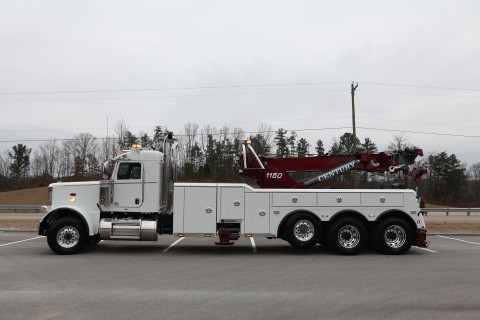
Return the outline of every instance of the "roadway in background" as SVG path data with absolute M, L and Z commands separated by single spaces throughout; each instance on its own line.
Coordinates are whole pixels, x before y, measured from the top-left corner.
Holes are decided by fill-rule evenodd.
M 186 238 L 172 246 L 179 238 L 163 235 L 158 242 L 104 241 L 76 255 L 59 256 L 49 250 L 45 237 L 39 237 L 33 232 L 2 232 L 0 234 L 0 307 L 2 319 L 144 319 L 373 319 L 477 319 L 480 312 L 479 276 L 480 248 L 480 236 L 430 236 L 431 245 L 428 250 L 413 248 L 404 256 L 388 256 L 369 251 L 356 256 L 337 256 L 319 246 L 301 253 L 282 240 L 254 239 L 241 238 L 234 246 L 214 246 L 214 239 L 198 238 Z

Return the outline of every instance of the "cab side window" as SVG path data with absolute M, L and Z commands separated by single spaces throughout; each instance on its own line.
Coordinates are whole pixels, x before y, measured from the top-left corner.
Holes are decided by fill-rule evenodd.
M 127 163 L 123 162 L 125 163 L 120 163 L 118 170 L 117 177 L 118 180 L 137 179 L 141 179 L 141 174 L 142 172 L 141 167 L 141 163 Z

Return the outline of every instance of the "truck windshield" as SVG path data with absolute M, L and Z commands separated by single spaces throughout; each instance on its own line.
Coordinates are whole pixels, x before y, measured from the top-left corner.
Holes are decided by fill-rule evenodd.
M 134 179 L 141 179 L 141 163 L 137 162 L 131 163 L 130 162 L 126 163 L 124 162 L 119 164 L 117 175 L 117 179 L 119 180 Z

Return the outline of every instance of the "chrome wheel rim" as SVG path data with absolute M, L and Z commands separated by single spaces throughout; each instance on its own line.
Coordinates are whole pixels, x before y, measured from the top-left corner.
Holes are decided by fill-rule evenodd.
M 313 238 L 315 232 L 315 228 L 312 222 L 307 220 L 299 220 L 294 226 L 294 235 L 297 240 L 302 241 L 308 241 Z
M 61 247 L 66 248 L 71 248 L 78 244 L 80 237 L 80 235 L 79 230 L 71 226 L 65 226 L 58 231 L 56 238 L 57 242 Z
M 354 226 L 352 225 L 345 225 L 339 230 L 338 235 L 338 242 L 340 246 L 347 249 L 356 247 L 360 242 L 360 233 L 358 229 Z
M 407 235 L 405 229 L 397 225 L 393 225 L 388 227 L 385 231 L 384 236 L 384 240 L 387 245 L 392 248 L 396 249 L 400 248 L 405 244 Z

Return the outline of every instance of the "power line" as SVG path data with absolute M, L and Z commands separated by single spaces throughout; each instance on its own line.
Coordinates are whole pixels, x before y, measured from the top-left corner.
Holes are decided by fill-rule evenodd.
M 418 85 L 398 84 L 383 83 L 371 82 L 362 82 L 362 84 L 366 84 L 382 86 L 404 87 L 418 88 L 425 89 L 449 90 L 468 91 L 480 91 L 480 89 L 467 88 L 451 87 L 432 86 Z
M 123 89 L 88 90 L 75 90 L 39 91 L 28 91 L 6 92 L 0 92 L 0 95 L 37 95 L 60 94 L 78 94 L 101 93 L 128 92 L 138 92 L 181 90 L 221 89 L 234 88 L 247 88 L 270 87 L 306 86 L 335 85 L 345 85 L 349 82 L 336 82 L 330 81 L 328 82 L 312 82 L 290 83 L 245 84 L 235 85 L 200 86 L 182 87 L 171 87 L 149 88 Z M 470 88 L 451 87 L 433 86 L 409 84 L 398 84 L 374 82 L 362 82 L 362 84 L 382 86 L 415 88 L 426 89 L 446 90 L 467 91 L 480 91 L 480 89 Z
M 260 92 L 224 93 L 199 94 L 173 95 L 142 96 L 118 97 L 106 97 L 84 98 L 61 98 L 39 99 L 12 99 L 0 100 L 0 102 L 40 102 L 63 101 L 82 101 L 105 100 L 117 100 L 140 99 L 146 99 L 169 98 L 199 97 L 222 96 L 229 96 L 252 95 L 258 95 L 281 94 L 287 94 L 310 93 L 340 92 L 345 92 L 345 90 L 304 90 L 300 91 L 282 91 Z
M 357 118 L 363 119 L 376 120 L 394 122 L 406 123 L 413 124 L 432 125 L 443 126 L 457 127 L 466 128 L 480 128 L 480 126 L 467 125 L 451 124 L 442 123 L 428 122 L 411 121 L 403 120 L 397 120 L 381 118 L 377 118 L 367 117 L 357 116 Z
M 77 140 L 73 138 L 58 138 L 60 139 L 54 138 L 56 139 L 29 139 L 7 140 L 0 140 L 0 143 L 7 143 L 30 142 L 45 142 L 54 140 L 59 141 L 66 141 Z M 308 131 L 315 131 L 332 130 L 347 129 L 351 127 L 332 127 L 330 128 L 320 128 L 304 129 L 292 130 L 288 129 L 285 131 L 293 131 L 297 132 Z M 266 130 L 264 131 L 249 131 L 241 132 L 244 134 L 273 133 L 277 130 Z M 207 136 L 212 133 L 197 133 L 196 136 Z M 95 140 L 102 140 L 106 139 L 106 137 L 94 137 Z M 176 137 L 183 137 L 188 135 L 181 134 L 177 134 Z M 114 137 L 108 137 L 108 139 L 117 139 Z M 217 133 L 214 135 L 221 135 L 221 133 Z M 151 138 L 154 136 L 149 136 L 147 137 Z
M 299 118 L 293 119 L 278 119 L 266 121 L 245 121 L 225 122 L 203 123 L 195 123 L 200 126 L 217 125 L 247 124 L 258 123 L 264 123 L 266 124 L 270 123 L 285 122 L 322 120 L 343 119 L 349 118 L 352 116 L 333 116 L 331 117 Z M 480 128 L 480 126 L 469 125 L 451 124 L 432 122 L 428 122 L 412 121 L 393 119 L 369 117 L 360 116 L 356 116 L 356 118 L 374 120 L 395 122 L 411 124 L 432 125 L 465 128 Z M 59 128 L 37 129 L 22 129 L 4 130 L 0 130 L 0 133 L 25 132 L 46 132 L 71 131 L 100 130 L 105 130 L 105 127 L 93 127 L 91 128 Z M 149 129 L 157 127 L 159 125 L 145 125 L 141 126 L 129 126 L 128 129 Z M 163 128 L 172 127 L 182 127 L 186 124 L 165 124 L 160 126 Z
M 245 124 L 260 123 L 290 122 L 296 121 L 317 120 L 330 120 L 335 119 L 350 118 L 350 116 L 334 116 L 332 117 L 324 117 L 308 118 L 286 119 L 280 119 L 265 121 L 245 121 L 225 122 L 203 123 L 195 123 L 200 126 L 217 125 Z M 59 128 L 37 129 L 22 129 L 4 130 L 0 130 L 0 133 L 19 132 L 37 132 L 60 131 L 72 131 L 95 130 L 105 130 L 105 127 L 99 127 L 95 128 Z M 128 129 L 156 128 L 159 125 L 146 125 L 144 126 L 138 126 L 128 127 Z M 182 127 L 186 124 L 165 124 L 160 126 L 164 128 L 169 127 Z
M 292 86 L 305 86 L 322 85 L 326 85 L 345 84 L 342 82 L 319 82 L 315 83 L 296 83 L 274 84 L 254 84 L 232 85 L 206 86 L 180 87 L 147 88 L 129 89 L 121 89 L 99 90 L 81 90 L 59 91 L 34 91 L 12 92 L 8 92 L 0 93 L 0 95 L 27 95 L 60 94 L 74 94 L 97 93 L 129 92 L 156 91 L 184 90 L 214 89 L 239 88 L 273 87 Z
M 36 99 L 8 99 L 0 100 L 0 103 L 5 102 L 41 102 L 64 101 L 95 101 L 120 100 L 143 99 L 181 98 L 196 97 L 232 96 L 253 95 L 267 95 L 290 94 L 300 94 L 304 93 L 317 94 L 331 92 L 345 93 L 345 90 L 330 89 L 332 90 L 308 90 L 286 91 L 247 92 L 225 93 L 192 94 L 170 95 L 140 96 L 112 97 L 99 97 L 77 98 L 58 98 Z M 424 93 L 406 92 L 383 91 L 369 90 L 363 90 L 360 92 L 365 93 L 390 94 L 399 95 L 427 96 L 434 97 L 459 98 L 475 99 L 479 99 L 480 96 L 468 96 L 448 95 Z
M 363 90 L 360 92 L 373 93 L 391 94 L 406 95 L 425 96 L 438 97 L 457 98 L 471 98 L 476 99 L 480 98 L 480 96 L 463 96 L 449 95 L 433 94 L 423 93 L 397 92 L 381 91 L 367 90 Z
M 419 134 L 425 135 L 446 136 L 451 137 L 474 138 L 480 138 L 480 135 L 470 135 L 456 134 L 433 132 L 416 131 L 408 130 L 378 128 L 364 127 L 357 126 L 357 128 L 367 130 L 381 131 L 390 132 L 397 132 Z M 31 142 L 45 142 L 54 140 L 59 141 L 67 141 L 76 140 L 73 138 L 63 138 L 61 139 L 30 139 L 8 140 L 0 140 L 0 143 L 8 143 Z M 287 129 L 285 130 L 291 132 L 320 131 L 332 130 L 349 129 L 352 127 L 348 126 L 343 126 L 341 127 L 317 128 L 291 129 Z M 243 134 L 271 133 L 275 133 L 277 130 L 268 130 L 266 131 L 253 131 L 243 132 Z M 198 133 L 197 136 L 208 136 L 210 133 Z M 107 137 L 99 137 L 101 138 L 94 137 L 95 140 L 103 140 Z M 183 137 L 188 135 L 177 134 L 176 137 Z M 108 137 L 108 139 L 117 139 L 114 137 Z M 222 133 L 218 133 L 215 135 L 219 135 Z M 151 138 L 154 136 L 149 136 L 147 137 Z
M 480 138 L 480 136 L 478 135 L 467 135 L 457 134 L 443 133 L 433 132 L 413 131 L 407 130 L 387 129 L 378 128 L 360 127 L 356 127 L 367 130 L 384 131 L 389 131 L 407 133 L 421 134 L 428 135 L 444 136 L 455 137 L 476 138 Z

